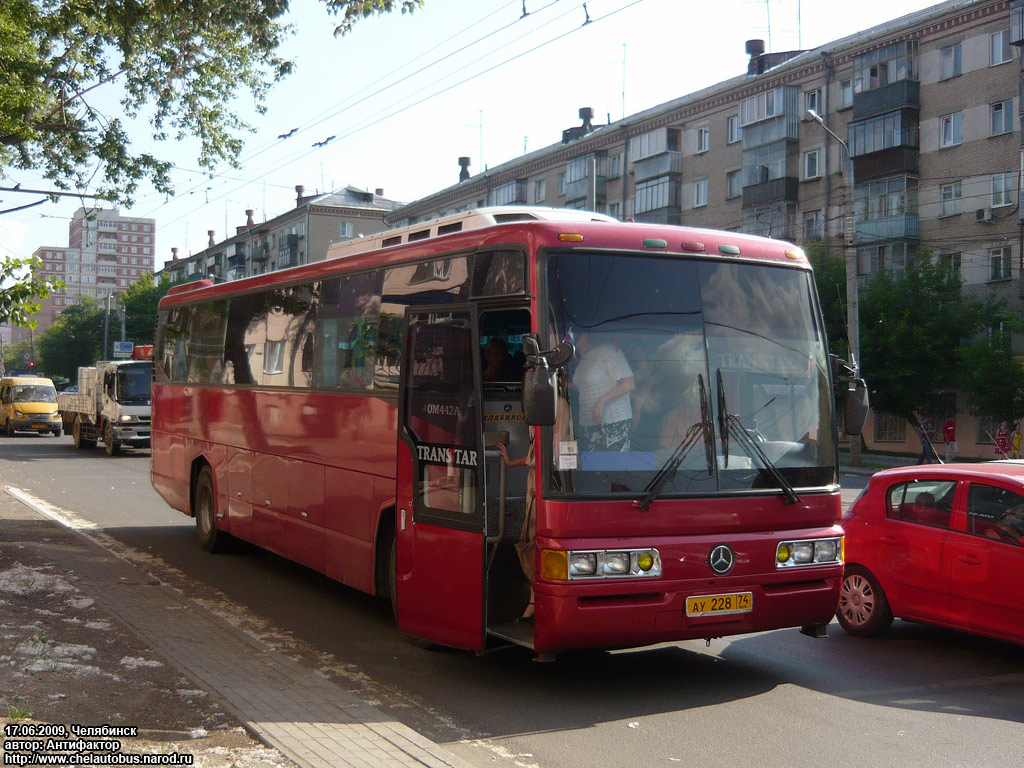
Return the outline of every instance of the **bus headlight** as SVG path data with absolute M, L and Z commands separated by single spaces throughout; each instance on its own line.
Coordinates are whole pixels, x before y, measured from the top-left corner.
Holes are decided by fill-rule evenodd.
M 120 417 L 120 421 L 123 423 L 138 421 L 137 417 L 133 415 L 129 415 L 125 414 Z
M 573 578 L 593 576 L 597 573 L 597 554 L 590 552 L 570 552 L 569 557 L 569 577 Z
M 811 565 L 832 564 L 842 563 L 842 537 L 831 537 L 827 538 L 780 542 L 777 547 L 776 564 L 777 568 L 785 568 Z
M 587 580 L 609 578 L 652 577 L 662 575 L 662 564 L 658 550 L 651 548 L 634 550 L 594 550 L 578 551 L 540 550 L 540 577 L 553 580 Z

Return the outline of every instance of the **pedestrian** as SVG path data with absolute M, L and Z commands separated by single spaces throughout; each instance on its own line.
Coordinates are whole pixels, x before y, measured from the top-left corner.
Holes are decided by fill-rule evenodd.
M 1016 459 L 1021 458 L 1021 449 L 1022 437 L 1020 423 L 1016 422 L 1011 437 L 1011 458 Z
M 931 420 L 927 415 L 923 415 L 919 425 L 919 433 L 921 444 L 921 454 L 917 462 L 918 465 L 932 463 L 933 455 L 934 451 L 932 445 L 933 428 Z
M 946 446 L 945 455 L 945 462 L 949 463 L 956 460 L 959 450 L 955 434 L 955 418 L 951 413 L 947 418 L 943 426 L 943 434 Z
M 1010 448 L 1010 438 L 1006 420 L 1002 421 L 996 433 L 995 439 L 996 443 L 995 448 L 996 453 L 1003 458 L 1009 458 Z

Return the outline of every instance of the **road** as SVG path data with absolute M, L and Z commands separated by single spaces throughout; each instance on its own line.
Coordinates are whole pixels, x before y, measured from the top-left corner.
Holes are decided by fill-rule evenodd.
M 481 657 L 458 651 L 416 649 L 396 630 L 388 605 L 253 547 L 216 557 L 200 551 L 190 519 L 168 508 L 149 486 L 147 451 L 108 459 L 100 449 L 76 452 L 69 438 L 27 436 L 0 439 L 0 485 L 12 485 L 98 525 L 154 570 L 218 612 L 328 676 L 475 765 L 615 768 L 628 765 L 757 766 L 778 762 L 788 766 L 1007 766 L 1024 764 L 1024 654 L 1022 647 L 897 621 L 885 640 L 858 640 L 847 636 L 833 622 L 828 639 L 812 640 L 791 629 L 705 643 L 692 641 L 630 651 L 564 654 L 555 664 L 535 664 L 526 650 L 513 649 Z M 848 504 L 866 479 L 851 477 L 843 496 Z

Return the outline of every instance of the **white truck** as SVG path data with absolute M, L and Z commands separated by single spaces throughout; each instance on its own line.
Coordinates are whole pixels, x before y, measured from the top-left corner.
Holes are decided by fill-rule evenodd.
M 108 456 L 115 456 L 123 448 L 148 448 L 150 444 L 152 360 L 125 360 L 121 361 L 98 361 L 94 367 L 79 367 L 77 393 L 58 393 L 58 409 L 62 418 L 64 430 L 73 435 L 76 448 L 94 447 L 99 439 L 103 441 Z

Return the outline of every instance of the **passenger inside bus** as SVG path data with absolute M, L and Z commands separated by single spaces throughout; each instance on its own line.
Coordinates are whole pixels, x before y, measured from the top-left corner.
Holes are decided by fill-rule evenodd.
M 497 335 L 488 340 L 484 347 L 484 363 L 482 371 L 482 378 L 484 382 L 504 381 L 515 381 L 512 370 L 513 361 L 508 349 L 508 345 L 504 338 Z

